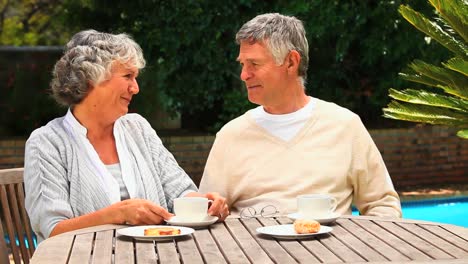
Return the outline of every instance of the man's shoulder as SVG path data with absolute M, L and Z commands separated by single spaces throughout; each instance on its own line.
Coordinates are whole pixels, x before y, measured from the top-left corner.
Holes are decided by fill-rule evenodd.
M 335 103 L 315 98 L 316 102 L 316 106 L 315 108 L 317 113 L 321 116 L 325 117 L 329 120 L 339 121 L 341 122 L 345 121 L 349 121 L 358 119 L 359 121 L 359 116 L 350 110 L 346 108 L 336 104 Z
M 242 115 L 232 120 L 227 123 L 218 131 L 218 135 L 237 135 L 241 132 L 248 128 L 250 125 L 248 118 L 249 112 L 252 110 L 248 111 Z

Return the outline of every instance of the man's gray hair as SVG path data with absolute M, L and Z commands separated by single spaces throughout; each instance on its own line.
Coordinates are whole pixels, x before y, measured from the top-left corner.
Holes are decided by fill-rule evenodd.
M 53 73 L 53 78 L 51 82 L 51 88 L 53 96 L 59 104 L 67 106 L 72 106 L 81 102 L 89 91 L 91 85 L 96 85 L 110 78 L 114 62 L 118 62 L 128 67 L 144 68 L 146 64 L 141 47 L 127 34 L 116 34 L 104 33 L 93 30 L 87 30 L 76 33 L 66 45 L 64 54 L 55 65 Z
M 236 41 L 239 45 L 242 41 L 259 42 L 264 42 L 269 49 L 277 64 L 282 64 L 286 56 L 291 50 L 295 50 L 300 54 L 301 58 L 298 71 L 298 75 L 302 78 L 302 82 L 305 83 L 307 72 L 309 58 L 308 55 L 308 43 L 303 23 L 298 19 L 292 16 L 286 16 L 276 13 L 268 13 L 257 16 L 243 25 L 237 33 L 236 36 Z

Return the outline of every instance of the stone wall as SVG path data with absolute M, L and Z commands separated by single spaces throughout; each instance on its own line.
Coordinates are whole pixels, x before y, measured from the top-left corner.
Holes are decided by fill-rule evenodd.
M 382 154 L 395 185 L 397 189 L 415 186 L 435 186 L 443 184 L 468 184 L 468 140 L 463 140 L 455 136 L 456 129 L 434 126 L 422 126 L 408 129 L 395 129 L 371 130 L 370 133 Z M 166 136 L 162 138 L 164 144 L 173 154 L 179 163 L 194 180 L 198 184 L 202 175 L 205 163 L 215 136 Z M 10 139 L 8 140 L 0 140 L 0 168 L 23 167 L 24 139 Z

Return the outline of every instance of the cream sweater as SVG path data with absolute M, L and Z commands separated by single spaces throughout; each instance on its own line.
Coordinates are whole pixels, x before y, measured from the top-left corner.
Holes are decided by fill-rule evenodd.
M 335 197 L 338 202 L 337 212 L 341 214 L 351 214 L 351 205 L 353 201 L 362 215 L 401 217 L 401 208 L 399 198 L 394 188 L 382 158 L 372 139 L 358 116 L 350 111 L 334 104 L 313 98 L 317 102 L 310 119 L 291 141 L 286 142 L 271 135 L 251 118 L 250 111 L 226 124 L 217 134 L 216 139 L 210 153 L 200 185 L 200 192 L 217 192 L 226 197 L 232 213 L 237 215 L 244 207 L 254 207 L 259 211 L 263 206 L 274 205 L 284 214 L 297 211 L 296 198 L 299 194 L 327 193 Z

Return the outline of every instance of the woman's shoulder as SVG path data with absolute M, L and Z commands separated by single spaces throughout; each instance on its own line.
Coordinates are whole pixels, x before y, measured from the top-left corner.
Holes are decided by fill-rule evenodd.
M 140 129 L 142 128 L 146 128 L 151 127 L 150 123 L 143 117 L 140 115 L 136 113 L 131 113 L 125 115 L 121 117 L 116 121 L 125 127 L 131 128 L 135 128 L 135 127 Z
M 61 118 L 56 118 L 50 121 L 45 125 L 34 130 L 30 135 L 26 143 L 26 147 L 34 145 L 38 147 L 43 147 L 49 145 L 63 144 L 67 137 L 67 134 L 64 123 L 64 117 L 59 117 Z

